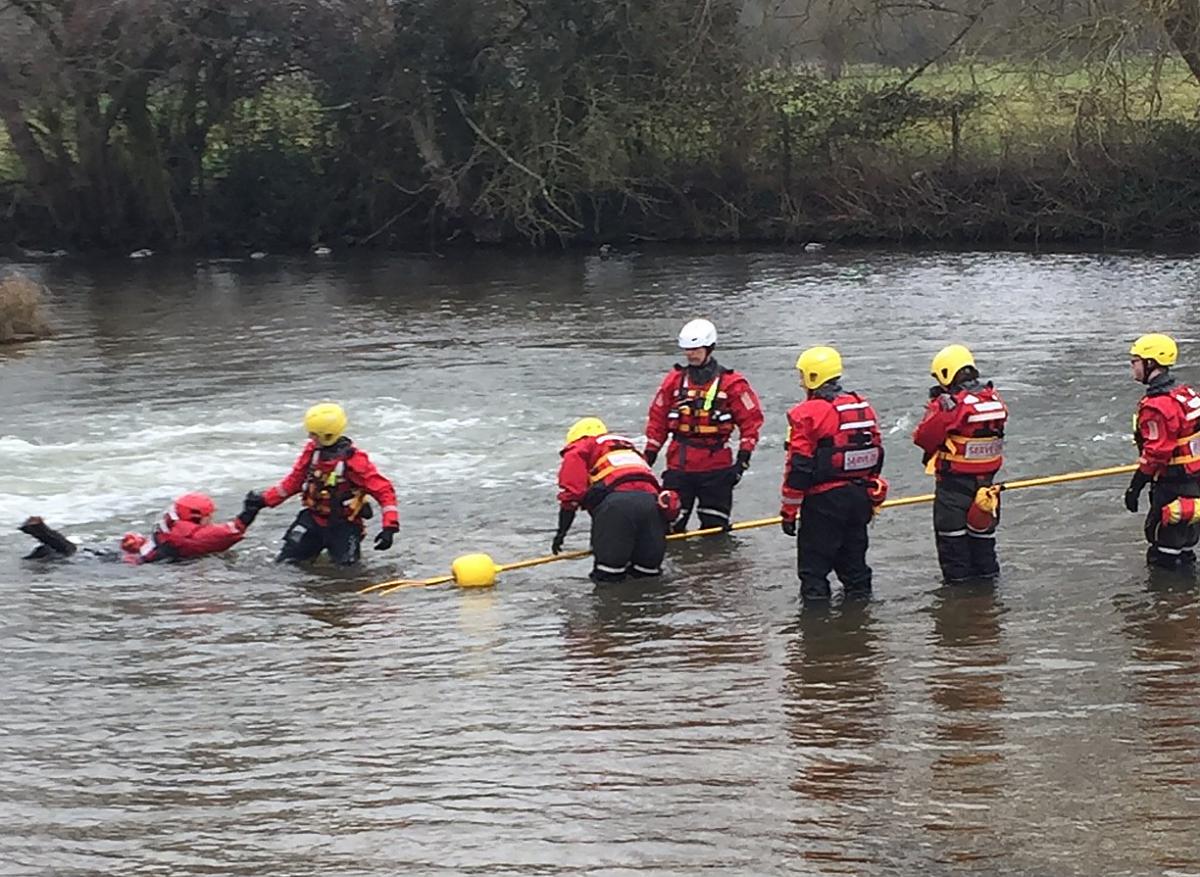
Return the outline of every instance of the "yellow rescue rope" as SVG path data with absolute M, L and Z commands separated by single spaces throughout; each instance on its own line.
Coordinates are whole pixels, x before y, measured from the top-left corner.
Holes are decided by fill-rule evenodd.
M 1137 468 L 1137 463 L 1099 469 L 1001 482 L 997 486 L 1002 490 L 1011 490 L 1050 485 L 1130 473 Z M 437 586 L 455 581 L 455 574 L 421 580 L 394 580 L 371 585 L 359 590 L 361 594 L 375 593 L 386 594 L 405 589 Z M 592 555 L 588 549 L 549 555 L 506 564 L 494 565 L 495 573 L 528 568 L 565 560 L 579 559 Z M 934 494 L 930 493 L 887 500 L 881 504 L 879 508 L 892 508 L 933 502 Z M 733 523 L 729 530 L 736 531 L 777 525 L 782 521 L 780 516 Z M 680 540 L 719 534 L 727 531 L 722 527 L 712 527 L 667 535 L 667 540 Z

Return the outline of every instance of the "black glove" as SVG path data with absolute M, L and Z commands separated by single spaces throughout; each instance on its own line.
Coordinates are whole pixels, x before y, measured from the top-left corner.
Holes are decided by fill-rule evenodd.
M 648 465 L 653 466 L 655 463 L 658 455 L 658 451 L 654 449 L 648 449 L 644 451 L 643 456 Z
M 797 532 L 797 523 L 796 519 L 787 519 L 785 518 L 781 520 L 781 529 L 788 537 L 795 537 Z
M 1131 513 L 1138 513 L 1140 494 L 1144 488 L 1152 479 L 1140 470 L 1135 471 L 1128 487 L 1124 495 L 1124 502 L 1125 506 Z
M 751 452 L 746 450 L 738 450 L 736 461 L 730 470 L 734 486 L 739 483 L 743 475 L 750 465 Z
M 752 452 L 748 450 L 738 450 L 736 461 L 736 465 L 743 471 L 749 469 Z
M 929 398 L 932 400 L 943 394 L 948 393 L 947 389 L 939 384 L 929 388 Z
M 237 515 L 237 519 L 247 528 L 253 523 L 257 515 L 265 505 L 265 501 L 260 493 L 250 491 L 244 499 L 242 511 Z
M 576 512 L 572 509 L 560 509 L 558 517 L 558 525 L 556 533 L 552 541 L 551 548 L 551 552 L 556 555 L 560 553 L 563 546 L 563 542 L 573 522 Z
M 398 527 L 385 527 L 375 536 L 374 545 L 375 550 L 387 550 L 392 547 L 395 535 L 398 531 Z

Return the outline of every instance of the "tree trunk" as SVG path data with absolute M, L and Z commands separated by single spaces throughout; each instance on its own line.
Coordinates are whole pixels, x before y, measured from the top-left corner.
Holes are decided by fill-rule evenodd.
M 0 113 L 13 148 L 24 167 L 26 179 L 32 188 L 40 188 L 46 185 L 53 177 L 52 169 L 38 143 L 19 103 L 0 82 Z
M 75 170 L 75 187 L 79 208 L 81 234 L 91 234 L 92 241 L 106 241 L 119 234 L 125 227 L 123 200 L 110 180 L 109 131 L 105 125 L 96 93 L 81 87 L 75 102 L 76 143 L 78 158 Z
M 30 190 L 41 197 L 45 206 L 50 212 L 53 223 L 61 228 L 65 219 L 62 199 L 63 185 L 66 181 L 62 180 L 38 143 L 23 107 L 11 88 L 11 83 L 0 66 L 0 114 L 14 151 L 24 167 L 25 179 Z
M 1196 81 L 1200 84 L 1200 0 L 1160 0 L 1151 4 L 1151 8 L 1160 19 L 1167 34 L 1189 68 Z
M 147 106 L 148 94 L 144 82 L 142 87 L 130 91 L 125 102 L 125 127 L 129 143 L 129 156 L 133 164 L 132 183 L 138 194 L 138 215 L 133 218 L 138 234 L 147 240 L 159 238 L 168 243 L 180 242 L 184 238 L 185 230 L 174 200 L 170 175 Z

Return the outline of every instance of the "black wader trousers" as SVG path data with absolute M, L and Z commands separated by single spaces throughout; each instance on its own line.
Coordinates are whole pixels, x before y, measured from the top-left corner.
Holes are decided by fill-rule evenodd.
M 1172 568 L 1183 563 L 1192 563 L 1195 559 L 1194 549 L 1200 539 L 1200 525 L 1181 523 L 1163 526 L 1161 522 L 1161 509 L 1179 497 L 1200 498 L 1200 483 L 1193 479 L 1173 479 L 1154 482 L 1151 486 L 1150 505 L 1144 528 L 1146 538 L 1150 545 L 1147 554 L 1147 561 L 1155 565 Z
M 999 509 L 987 530 L 974 530 L 968 526 L 967 516 L 978 488 L 992 484 L 993 476 L 940 474 L 936 483 L 933 510 L 933 522 L 939 564 L 946 583 L 994 577 L 1000 572 L 996 552 L 996 530 L 999 520 Z
M 820 493 L 806 495 L 801 506 L 797 538 L 798 558 L 797 569 L 801 584 L 801 597 L 806 602 L 828 602 L 831 595 L 828 574 L 834 570 L 845 589 L 845 596 L 850 599 L 870 597 L 872 582 L 872 571 L 865 560 L 868 547 L 868 526 L 872 517 L 872 504 L 864 485 L 851 482 Z
M 282 537 L 284 544 L 275 561 L 303 562 L 315 559 L 323 550 L 327 550 L 332 561 L 339 566 L 351 566 L 360 560 L 360 548 L 363 530 L 360 522 L 332 519 L 324 526 L 317 524 L 308 509 L 303 509 Z
M 612 492 L 591 511 L 591 543 L 594 559 L 594 566 L 590 576 L 595 582 L 622 582 L 627 576 L 644 577 L 660 575 L 666 546 L 665 525 L 655 495 L 642 490 L 618 490 Z
M 672 532 L 683 532 L 686 528 L 694 505 L 698 504 L 697 510 L 700 526 L 706 528 L 730 526 L 733 492 L 736 481 L 732 468 L 702 472 L 667 469 L 663 474 L 662 487 L 678 492 L 680 499 L 680 513 L 671 526 Z

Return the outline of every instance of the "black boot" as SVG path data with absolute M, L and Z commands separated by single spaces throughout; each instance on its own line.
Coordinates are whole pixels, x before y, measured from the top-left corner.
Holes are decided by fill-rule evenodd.
M 972 576 L 979 578 L 994 578 L 999 574 L 1000 569 L 996 553 L 995 539 L 971 535 L 969 534 L 967 538 Z
M 935 539 L 939 564 L 942 571 L 944 580 L 948 583 L 960 582 L 970 580 L 972 576 L 971 553 L 968 536 L 965 534 L 950 536 L 938 534 Z
M 1182 555 L 1162 552 L 1156 546 L 1152 545 L 1147 549 L 1146 560 L 1149 565 L 1164 569 L 1173 570 L 1180 567 L 1182 560 Z
M 28 555 L 25 559 L 44 559 L 55 556 L 69 557 L 75 554 L 78 547 L 60 533 L 48 527 L 40 517 L 30 517 L 18 529 L 39 541 L 41 545 Z

